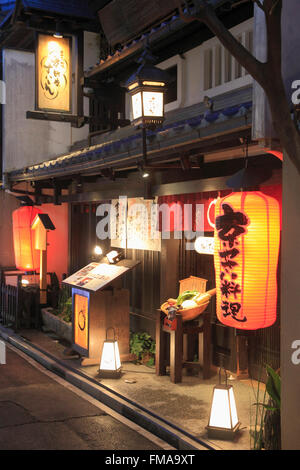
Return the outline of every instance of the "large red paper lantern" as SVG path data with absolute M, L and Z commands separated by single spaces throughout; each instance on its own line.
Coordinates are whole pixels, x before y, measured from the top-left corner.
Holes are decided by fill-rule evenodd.
M 34 249 L 34 233 L 31 228 L 32 223 L 37 214 L 38 214 L 43 212 L 33 206 L 23 206 L 13 212 L 13 236 L 14 246 L 15 262 L 17 269 L 28 271 L 34 271 L 39 269 L 39 251 Z
M 277 298 L 277 271 L 280 237 L 280 210 L 278 202 L 273 198 L 259 192 L 239 192 L 217 200 L 215 214 L 215 245 L 214 260 L 216 276 L 217 300 L 217 317 L 224 325 L 246 330 L 254 330 L 271 326 L 276 320 Z

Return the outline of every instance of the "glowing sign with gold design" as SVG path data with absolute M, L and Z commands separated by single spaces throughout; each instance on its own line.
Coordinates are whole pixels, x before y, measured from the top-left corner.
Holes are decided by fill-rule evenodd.
M 72 71 L 71 58 L 71 42 L 70 38 L 63 38 L 57 39 L 49 35 L 39 34 L 36 56 L 37 74 L 36 87 L 37 85 L 37 108 L 41 110 L 64 112 L 71 112 L 71 75 Z
M 78 294 L 74 294 L 74 322 L 75 344 L 81 348 L 87 350 L 88 348 L 88 297 Z

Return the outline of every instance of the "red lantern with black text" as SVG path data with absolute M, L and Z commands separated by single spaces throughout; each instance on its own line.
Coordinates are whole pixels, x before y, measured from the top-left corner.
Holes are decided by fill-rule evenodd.
M 247 330 L 254 330 L 271 326 L 276 321 L 277 299 L 277 271 L 280 237 L 280 210 L 278 202 L 273 198 L 259 192 L 239 192 L 217 200 L 215 212 L 215 245 L 214 260 L 216 277 L 217 299 L 217 317 L 221 323 L 235 328 Z
M 17 269 L 28 271 L 34 271 L 39 269 L 39 251 L 34 249 L 34 233 L 31 228 L 32 223 L 38 213 L 42 213 L 40 210 L 33 206 L 23 206 L 13 212 L 13 238 L 14 244 L 15 262 Z

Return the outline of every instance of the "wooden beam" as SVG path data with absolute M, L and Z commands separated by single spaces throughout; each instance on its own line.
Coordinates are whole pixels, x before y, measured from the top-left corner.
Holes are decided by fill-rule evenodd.
M 83 31 L 79 31 L 75 37 L 75 44 L 76 70 L 75 74 L 76 84 L 76 110 L 77 116 L 82 117 L 84 116 L 83 89 L 82 80 L 83 82 L 84 76 L 84 42 Z
M 48 121 L 63 122 L 67 122 L 71 123 L 73 127 L 79 128 L 83 126 L 85 124 L 89 122 L 89 118 L 87 117 L 69 114 L 59 113 L 53 113 L 37 111 L 27 111 L 26 114 L 26 118 L 29 119 L 44 120 Z

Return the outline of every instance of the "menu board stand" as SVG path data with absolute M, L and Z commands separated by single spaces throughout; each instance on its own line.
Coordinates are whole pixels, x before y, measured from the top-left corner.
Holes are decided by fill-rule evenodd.
M 132 359 L 132 355 L 129 352 L 129 290 L 121 288 L 122 282 L 122 277 L 140 263 L 134 261 L 125 259 L 114 265 L 109 265 L 105 263 L 91 263 L 73 275 L 63 281 L 66 284 L 72 286 L 72 316 L 73 338 L 72 349 L 81 355 L 81 365 L 85 366 L 99 364 L 103 343 L 106 338 L 106 330 L 112 327 L 115 331 L 115 335 L 119 346 L 121 361 L 127 361 Z

